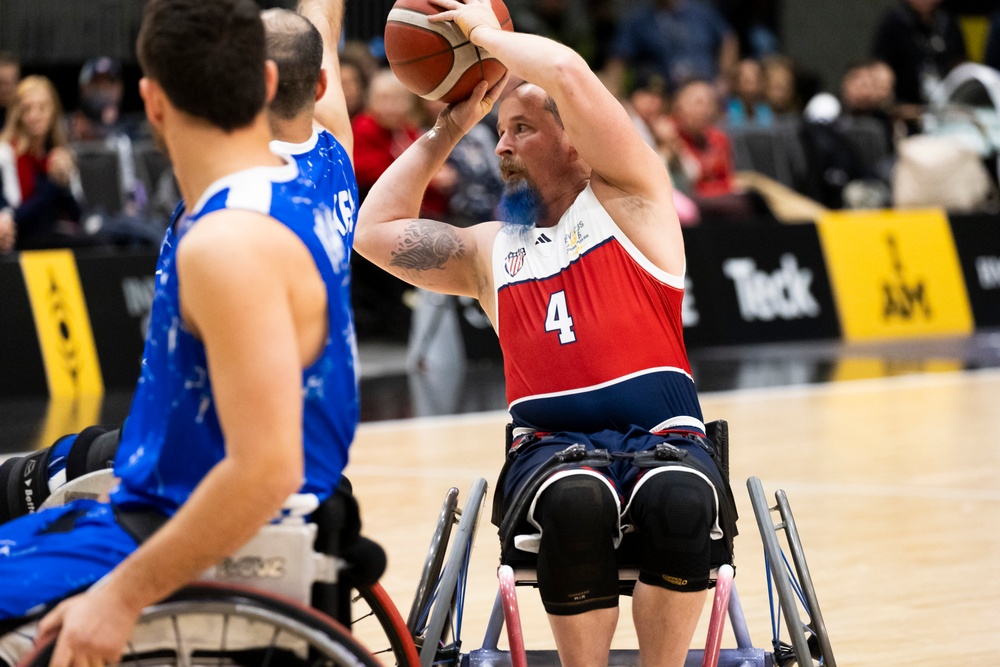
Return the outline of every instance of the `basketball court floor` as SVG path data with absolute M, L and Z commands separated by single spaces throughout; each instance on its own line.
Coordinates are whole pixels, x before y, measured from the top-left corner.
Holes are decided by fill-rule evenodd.
M 691 351 L 706 419 L 727 419 L 731 434 L 731 478 L 741 517 L 736 545 L 736 583 L 755 646 L 769 646 L 771 630 L 761 544 L 744 482 L 752 475 L 760 478 L 770 499 L 776 489 L 785 489 L 797 522 L 837 661 L 841 665 L 1000 665 L 1000 582 L 995 565 L 1000 559 L 1000 331 L 965 338 L 874 344 L 803 343 Z M 390 562 L 382 583 L 404 615 L 408 612 L 443 497 L 452 485 L 460 490 L 460 506 L 474 479 L 485 478 L 491 487 L 479 526 L 465 602 L 463 638 L 466 648 L 479 646 L 495 592 L 498 543 L 488 510 L 502 458 L 505 414 L 501 369 L 492 364 L 406 374 L 403 349 L 370 345 L 363 349 L 363 419 L 347 471 L 360 503 L 365 533 L 383 544 Z M 29 450 L 72 417 L 73 409 L 26 398 L 0 401 L 0 456 Z M 551 640 L 535 590 L 519 589 L 527 648 L 552 648 Z M 127 410 L 128 396 L 109 396 L 102 405 L 74 408 L 97 421 L 115 421 Z M 615 647 L 636 646 L 625 598 Z M 694 641 L 704 642 L 707 612 Z

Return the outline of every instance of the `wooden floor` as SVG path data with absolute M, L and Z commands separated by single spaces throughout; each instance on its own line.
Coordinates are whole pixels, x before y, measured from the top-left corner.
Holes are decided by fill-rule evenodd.
M 741 513 L 736 582 L 755 646 L 770 646 L 770 624 L 760 541 L 744 483 L 751 474 L 760 477 L 770 498 L 778 487 L 786 490 L 801 534 L 837 660 L 840 665 L 1000 665 L 1000 452 L 1000 370 L 965 373 L 937 373 L 789 388 L 710 394 L 701 397 L 707 419 L 726 418 L 730 423 L 732 480 Z M 487 478 L 491 491 L 502 460 L 504 412 L 362 425 L 347 472 L 360 501 L 366 533 L 384 544 L 390 560 L 383 584 L 406 616 L 443 496 L 451 485 L 465 493 L 477 477 Z M 473 556 L 462 634 L 467 647 L 479 645 L 494 593 L 498 546 L 495 529 L 483 515 Z M 552 647 L 536 591 L 521 589 L 520 598 L 528 648 Z M 616 647 L 635 646 L 624 600 Z M 705 613 L 695 641 L 704 642 Z

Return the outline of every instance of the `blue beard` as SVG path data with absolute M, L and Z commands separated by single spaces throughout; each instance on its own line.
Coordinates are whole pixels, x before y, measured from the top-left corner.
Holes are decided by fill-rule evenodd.
M 498 219 L 505 225 L 513 225 L 527 229 L 535 226 L 538 220 L 543 217 L 545 207 L 540 194 L 534 184 L 524 178 L 517 178 L 504 184 L 503 193 L 497 207 Z

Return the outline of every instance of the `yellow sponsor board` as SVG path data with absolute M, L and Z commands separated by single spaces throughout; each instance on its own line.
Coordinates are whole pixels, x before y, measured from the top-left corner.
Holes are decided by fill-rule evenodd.
M 844 336 L 848 340 L 863 340 L 968 334 L 973 331 L 973 320 L 959 260 L 946 216 L 941 210 L 833 212 L 820 218 L 818 226 Z
M 103 395 L 103 383 L 88 313 L 74 257 L 70 250 L 21 252 L 20 262 L 36 326 L 51 397 L 77 397 Z

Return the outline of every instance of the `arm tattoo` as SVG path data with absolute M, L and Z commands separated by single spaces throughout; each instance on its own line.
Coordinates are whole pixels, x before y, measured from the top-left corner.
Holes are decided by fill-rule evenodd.
M 407 227 L 395 250 L 391 254 L 390 266 L 395 266 L 414 271 L 423 271 L 431 269 L 442 269 L 449 260 L 464 255 L 465 249 L 461 239 L 453 228 L 446 224 L 427 220 L 414 220 Z

